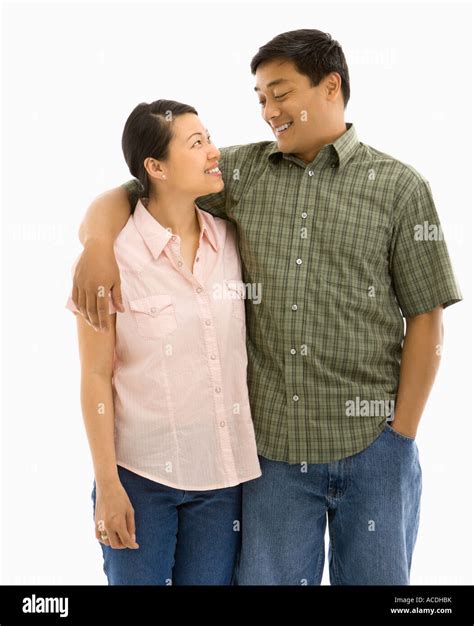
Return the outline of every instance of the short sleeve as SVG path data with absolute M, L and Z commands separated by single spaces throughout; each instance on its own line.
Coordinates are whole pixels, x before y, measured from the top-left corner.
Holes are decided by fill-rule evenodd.
M 405 202 L 395 220 L 390 253 L 390 268 L 394 289 L 401 311 L 405 317 L 410 317 L 430 311 L 440 305 L 444 308 L 463 299 L 460 289 L 455 276 L 428 180 L 421 180 Z
M 77 307 L 76 307 L 72 298 L 72 290 L 68 297 L 65 306 L 68 309 L 76 315 L 81 313 Z M 109 304 L 109 315 L 118 312 L 114 305 L 111 297 L 110 292 L 108 296 Z M 74 275 L 75 269 L 80 257 L 79 255 L 74 262 L 71 269 L 71 278 Z

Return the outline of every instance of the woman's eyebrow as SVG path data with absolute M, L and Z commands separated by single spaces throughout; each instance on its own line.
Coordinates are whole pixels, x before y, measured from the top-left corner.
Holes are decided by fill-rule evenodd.
M 195 135 L 198 135 L 203 136 L 203 133 L 201 132 L 196 132 L 192 134 L 191 134 L 186 141 L 190 141 L 188 140 Z M 206 128 L 206 136 L 209 136 L 209 132 Z

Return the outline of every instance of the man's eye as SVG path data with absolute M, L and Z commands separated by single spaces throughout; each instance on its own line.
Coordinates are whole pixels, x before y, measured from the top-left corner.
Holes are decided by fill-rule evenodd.
M 286 93 L 278 95 L 273 96 L 276 98 L 274 99 L 278 99 L 282 98 L 288 94 L 290 92 L 286 92 Z
M 262 106 L 266 103 L 263 101 L 259 101 L 259 105 Z

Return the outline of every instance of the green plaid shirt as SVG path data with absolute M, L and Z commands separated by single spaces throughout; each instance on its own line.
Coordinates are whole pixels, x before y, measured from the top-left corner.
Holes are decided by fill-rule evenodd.
M 259 455 L 290 463 L 322 463 L 344 458 L 365 449 L 381 432 L 396 400 L 404 329 L 404 318 L 427 312 L 439 305 L 447 306 L 463 299 L 453 272 L 428 181 L 412 167 L 359 141 L 354 125 L 347 122 L 345 134 L 322 149 L 310 164 L 279 151 L 276 142 L 267 141 L 221 148 L 220 166 L 226 187 L 220 193 L 198 198 L 197 205 L 215 216 L 228 219 L 236 225 L 247 292 L 246 307 L 249 394 Z M 138 180 L 126 183 L 133 208 L 138 197 Z

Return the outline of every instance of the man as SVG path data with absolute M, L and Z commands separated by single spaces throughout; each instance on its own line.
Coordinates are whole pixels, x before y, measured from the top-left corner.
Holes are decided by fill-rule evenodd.
M 415 436 L 438 367 L 443 336 L 442 309 L 462 299 L 443 238 L 426 237 L 426 225 L 440 225 L 428 181 L 412 167 L 359 141 L 354 125 L 343 120 L 350 94 L 349 75 L 342 48 L 328 33 L 306 29 L 280 34 L 260 49 L 250 63 L 263 118 L 272 129 L 277 141 L 222 148 L 220 165 L 226 185 L 222 192 L 198 199 L 199 207 L 236 223 L 245 281 L 251 291 L 262 288 L 258 305 L 246 300 L 249 392 L 262 476 L 243 485 L 242 546 L 238 584 L 320 584 L 324 563 L 324 533 L 328 521 L 331 584 L 409 584 L 411 562 L 418 529 L 421 489 L 421 470 Z M 74 278 L 73 299 L 86 318 L 97 328 L 106 320 L 106 302 L 96 296 L 99 285 L 120 304 L 120 280 L 111 246 L 139 196 L 134 180 L 97 198 L 81 224 L 80 236 L 85 248 Z

